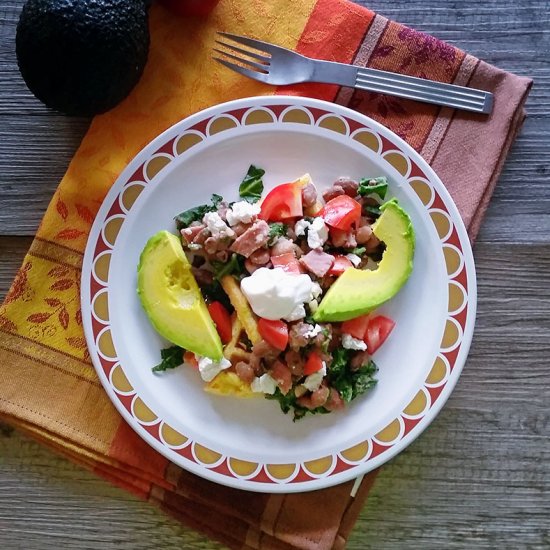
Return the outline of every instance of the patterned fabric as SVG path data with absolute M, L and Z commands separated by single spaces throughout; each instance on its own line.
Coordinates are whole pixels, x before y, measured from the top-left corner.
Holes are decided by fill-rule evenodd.
M 508 151 L 523 119 L 523 106 L 531 82 L 496 69 L 436 39 L 393 22 L 345 0 L 253 0 L 246 2 L 222 0 L 205 22 L 175 17 L 156 5 L 150 10 L 151 48 L 145 74 L 130 96 L 115 109 L 94 119 L 53 198 L 35 239 L 0 310 L 0 416 L 26 433 L 105 478 L 162 507 L 188 525 L 233 548 L 342 548 L 372 485 L 376 472 L 365 477 L 355 497 L 350 496 L 352 482 L 318 492 L 287 495 L 249 493 L 213 484 L 176 467 L 146 445 L 118 415 L 101 386 L 90 361 L 83 333 L 79 298 L 82 257 L 90 227 L 106 193 L 124 167 L 142 147 L 162 131 L 193 112 L 227 100 L 256 95 L 279 93 L 311 96 L 347 105 L 380 121 L 402 137 L 429 161 L 453 196 L 471 236 L 475 236 Z M 357 64 L 486 89 L 495 92 L 495 109 L 490 118 L 331 85 L 307 84 L 276 90 L 233 73 L 210 60 L 217 30 L 262 38 L 319 58 Z

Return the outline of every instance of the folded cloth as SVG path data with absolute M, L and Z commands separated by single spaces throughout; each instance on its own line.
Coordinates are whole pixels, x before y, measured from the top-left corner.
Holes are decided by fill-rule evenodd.
M 221 1 L 208 20 L 178 18 L 155 5 L 150 10 L 151 50 L 143 77 L 130 96 L 112 111 L 94 118 L 60 185 L 0 311 L 0 417 L 60 453 L 163 508 L 189 526 L 232 548 L 343 548 L 376 475 L 366 476 L 352 497 L 352 482 L 319 491 L 291 495 L 251 493 L 214 484 L 176 467 L 145 444 L 123 421 L 103 390 L 90 361 L 82 329 L 79 294 L 82 257 L 90 227 L 102 199 L 128 161 L 155 136 L 185 116 L 222 101 L 255 95 L 281 93 L 311 96 L 347 105 L 380 121 L 402 137 L 430 163 L 452 194 L 471 236 L 475 237 L 505 158 L 524 117 L 523 107 L 531 82 L 498 69 L 432 37 L 410 29 L 345 0 L 255 0 L 251 2 Z M 234 74 L 210 59 L 217 30 L 262 38 L 314 57 L 374 67 L 494 91 L 494 112 L 488 117 L 330 85 L 308 84 L 276 89 Z

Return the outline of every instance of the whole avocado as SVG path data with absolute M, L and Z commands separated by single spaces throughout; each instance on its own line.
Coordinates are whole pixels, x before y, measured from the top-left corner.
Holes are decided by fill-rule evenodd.
M 140 78 L 147 60 L 149 45 L 148 15 L 147 10 L 149 2 L 145 0 L 28 0 L 23 8 L 17 28 L 16 41 L 16 51 L 19 68 L 24 79 L 31 92 L 48 107 L 69 115 L 90 116 L 107 111 L 116 105 L 128 95 Z

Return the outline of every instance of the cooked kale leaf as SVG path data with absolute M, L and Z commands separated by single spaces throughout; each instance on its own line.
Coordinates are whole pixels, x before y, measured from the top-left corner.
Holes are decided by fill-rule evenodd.
M 293 421 L 296 421 L 302 418 L 308 414 L 327 414 L 329 411 L 323 407 L 318 407 L 314 409 L 309 409 L 298 404 L 296 396 L 292 388 L 286 395 L 281 392 L 279 388 L 276 388 L 274 395 L 265 394 L 265 398 L 278 401 L 283 413 L 288 414 L 292 409 L 293 413 Z
M 340 347 L 335 350 L 333 354 L 333 359 L 328 372 L 329 383 L 338 391 L 345 402 L 349 402 L 376 385 L 377 381 L 374 376 L 377 371 L 375 363 L 371 360 L 366 364 L 356 370 L 352 370 L 349 363 L 350 361 L 351 351 Z
M 282 236 L 285 236 L 287 231 L 287 227 L 284 223 L 280 222 L 273 222 L 268 224 L 270 228 L 269 235 L 268 246 L 273 246 L 278 238 Z
M 223 200 L 221 196 L 214 193 L 211 198 L 212 205 L 201 205 L 187 210 L 179 214 L 175 218 L 176 226 L 178 230 L 185 228 L 195 221 L 201 221 L 204 215 L 208 212 L 213 212 L 217 210 L 219 205 Z
M 184 349 L 176 345 L 160 350 L 162 362 L 152 368 L 152 373 L 161 372 L 165 371 L 169 369 L 173 369 L 179 366 L 183 363 L 183 354 L 185 351 Z
M 239 276 L 243 274 L 246 270 L 244 264 L 245 258 L 239 254 L 233 253 L 230 259 L 226 262 L 216 261 L 211 261 L 212 265 L 215 279 L 220 280 L 226 275 L 234 275 Z
M 239 187 L 239 196 L 243 199 L 251 203 L 257 202 L 261 197 L 264 188 L 262 178 L 265 173 L 263 169 L 250 165 L 247 173 Z
M 376 194 L 382 199 L 384 199 L 388 189 L 388 185 L 386 177 L 382 177 L 372 178 L 364 178 L 360 180 L 359 184 L 358 193 L 363 196 L 367 196 L 372 194 Z

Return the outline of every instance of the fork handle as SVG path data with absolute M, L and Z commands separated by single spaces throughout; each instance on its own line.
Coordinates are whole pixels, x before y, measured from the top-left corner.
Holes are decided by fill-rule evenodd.
M 486 91 L 409 76 L 391 72 L 340 63 L 321 60 L 315 60 L 311 81 L 318 82 L 327 82 L 340 85 L 414 100 L 437 105 L 461 109 L 473 112 L 487 114 L 491 112 L 493 104 L 493 94 Z

